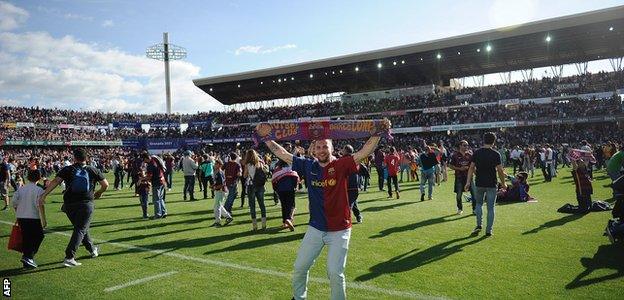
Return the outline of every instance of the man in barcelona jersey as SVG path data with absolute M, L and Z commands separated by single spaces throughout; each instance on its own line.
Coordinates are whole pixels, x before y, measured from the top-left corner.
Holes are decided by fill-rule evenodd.
M 309 226 L 303 239 L 296 258 L 292 282 L 293 287 L 294 299 L 307 299 L 307 285 L 309 270 L 325 245 L 328 249 L 327 258 L 327 273 L 329 278 L 331 291 L 331 299 L 346 299 L 346 294 L 344 270 L 346 265 L 346 260 L 351 232 L 351 210 L 349 204 L 347 186 L 349 175 L 356 173 L 358 169 L 358 163 L 368 157 L 377 147 L 380 140 L 380 136 L 371 136 L 361 150 L 350 156 L 345 156 L 339 159 L 333 156 L 333 144 L 331 140 L 317 140 L 313 142 L 314 158 L 294 157 L 274 141 L 269 140 L 265 142 L 268 148 L 279 158 L 292 166 L 293 171 L 303 175 L 307 182 L 310 214 Z M 388 120 L 383 119 L 383 129 L 388 130 L 391 124 Z

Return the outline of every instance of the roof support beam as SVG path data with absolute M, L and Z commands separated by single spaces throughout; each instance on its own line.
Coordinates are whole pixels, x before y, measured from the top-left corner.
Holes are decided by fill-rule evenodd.
M 580 62 L 574 64 L 576 68 L 578 75 L 582 75 L 587 74 L 588 70 L 588 62 Z
M 624 57 L 620 57 L 616 58 L 610 58 L 609 61 L 614 72 L 622 71 L 623 70 L 622 66 L 623 68 L 622 64 Z
M 510 84 L 511 82 L 511 76 L 512 72 L 510 71 L 508 72 L 503 72 L 499 73 L 499 76 L 501 80 L 504 84 Z
M 473 76 L 471 77 L 475 86 L 479 87 L 483 87 L 484 85 L 485 80 L 484 75 L 476 75 L 478 76 Z
M 560 78 L 563 72 L 563 65 L 554 65 L 549 67 L 553 75 L 553 77 Z
M 533 68 L 529 68 L 531 69 L 520 70 L 521 73 L 524 80 L 524 81 L 528 81 L 533 80 Z

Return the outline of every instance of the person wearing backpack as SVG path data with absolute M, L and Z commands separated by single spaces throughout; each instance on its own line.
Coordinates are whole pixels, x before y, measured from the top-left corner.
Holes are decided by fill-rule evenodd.
M 73 151 L 74 160 L 74 164 L 66 167 L 60 170 L 55 179 L 51 181 L 39 200 L 43 205 L 47 196 L 62 182 L 66 184 L 66 189 L 63 195 L 64 204 L 63 209 L 73 226 L 73 232 L 68 245 L 65 251 L 65 258 L 63 265 L 67 267 L 73 267 L 81 265 L 75 258 L 78 247 L 82 243 L 89 252 L 93 259 L 99 255 L 98 249 L 91 240 L 89 234 L 89 227 L 94 209 L 93 199 L 99 199 L 109 186 L 109 184 L 100 170 L 86 164 L 87 158 L 87 151 L 81 147 Z M 95 186 L 97 182 L 101 187 L 95 192 Z
M 245 160 L 246 164 L 243 176 L 245 178 L 246 186 L 252 221 L 252 227 L 254 231 L 258 229 L 256 214 L 256 199 L 260 208 L 261 214 L 262 230 L 266 229 L 266 210 L 264 202 L 264 196 L 265 188 L 264 186 L 267 180 L 266 172 L 268 172 L 268 168 L 260 158 L 254 149 L 247 150 Z

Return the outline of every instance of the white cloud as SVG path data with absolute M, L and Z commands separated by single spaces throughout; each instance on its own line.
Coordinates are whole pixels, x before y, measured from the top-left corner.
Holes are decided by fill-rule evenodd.
M 25 10 L 21 8 L 17 7 L 10 3 L 4 1 L 0 1 L 0 31 L 7 31 L 12 30 L 18 27 L 28 19 L 29 13 Z
M 286 45 L 277 46 L 269 48 L 265 48 L 262 46 L 258 46 L 250 45 L 242 46 L 237 49 L 234 51 L 235 55 L 240 55 L 245 53 L 258 54 L 267 54 L 282 50 L 298 48 L 295 44 L 284 44 Z
M 21 105 L 31 105 L 41 102 L 45 107 L 55 107 L 93 109 L 108 111 L 123 111 L 147 113 L 164 111 L 165 94 L 163 63 L 149 59 L 141 55 L 133 55 L 117 49 L 100 48 L 96 45 L 84 43 L 70 36 L 56 38 L 45 32 L 8 33 L 0 33 L 0 75 L 0 98 L 11 98 L 11 95 L 23 95 L 28 94 L 31 98 Z M 193 85 L 192 79 L 199 77 L 200 68 L 188 62 L 175 61 L 171 63 L 171 77 L 173 111 L 186 113 L 220 109 L 221 105 L 211 97 Z
M 93 21 L 93 17 L 81 15 L 79 14 L 67 13 L 62 16 L 66 19 L 73 19 L 85 21 Z
M 495 0 L 489 10 L 490 23 L 496 28 L 522 24 L 534 19 L 538 8 L 538 1 L 536 0 L 515 1 L 501 0 Z
M 105 28 L 107 27 L 111 27 L 114 26 L 114 22 L 111 20 L 106 20 L 100 25 Z
M 13 99 L 4 99 L 0 98 L 0 106 L 19 106 L 20 104 L 19 102 Z

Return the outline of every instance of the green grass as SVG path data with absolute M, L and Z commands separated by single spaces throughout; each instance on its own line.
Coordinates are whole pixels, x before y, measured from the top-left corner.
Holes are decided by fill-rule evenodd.
M 394 299 L 413 296 L 465 299 L 498 298 L 612 299 L 620 295 L 624 282 L 624 248 L 612 245 L 602 234 L 610 213 L 604 212 L 581 216 L 560 214 L 555 211 L 565 203 L 575 203 L 574 190 L 567 168 L 552 183 L 543 183 L 540 176 L 532 180 L 531 194 L 540 202 L 497 205 L 493 238 L 469 237 L 476 219 L 468 213 L 456 217 L 452 180 L 436 188 L 433 201 L 417 202 L 419 195 L 416 183 L 402 183 L 401 200 L 389 199 L 375 188 L 360 194 L 360 207 L 364 215 L 364 223 L 354 225 L 346 270 L 349 297 L 353 299 Z M 18 299 L 89 298 L 152 298 L 289 299 L 291 295 L 289 275 L 308 220 L 306 194 L 298 194 L 295 223 L 299 226 L 294 233 L 275 229 L 281 224 L 279 206 L 274 206 L 271 196 L 267 197 L 270 230 L 252 233 L 248 207 L 234 210 L 235 222 L 225 228 L 209 228 L 213 221 L 212 199 L 193 202 L 181 202 L 182 176 L 177 173 L 174 190 L 167 195 L 169 217 L 163 220 L 142 220 L 137 198 L 133 198 L 129 190 L 110 191 L 97 202 L 90 235 L 100 242 L 101 257 L 87 260 L 88 253 L 81 247 L 78 254 L 82 267 L 69 269 L 60 266 L 69 237 L 59 234 L 47 234 L 36 259 L 41 267 L 32 271 L 22 271 L 17 252 L 0 250 L 0 274 L 11 279 L 14 298 Z M 70 233 L 69 221 L 60 211 L 61 196 L 56 192 L 47 206 L 49 230 Z M 104 292 L 105 288 L 172 271 L 177 274 L 111 292 Z M 329 287 L 323 280 L 309 283 L 309 299 L 328 299 Z M 609 181 L 601 171 L 594 183 L 594 200 L 609 199 L 611 190 L 601 187 Z M 324 251 L 311 270 L 311 277 L 326 278 L 325 255 Z M 0 244 L 7 245 L 10 225 L 2 223 L 0 227 Z M 14 219 L 14 212 L 2 212 L 0 220 L 11 223 Z M 222 266 L 219 262 L 235 264 L 237 266 Z

